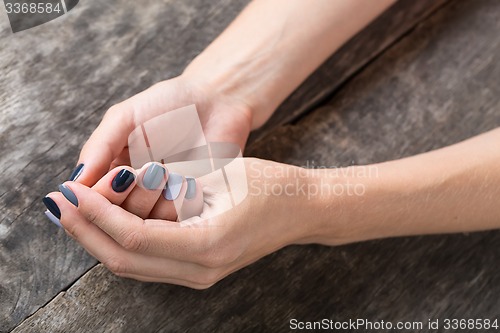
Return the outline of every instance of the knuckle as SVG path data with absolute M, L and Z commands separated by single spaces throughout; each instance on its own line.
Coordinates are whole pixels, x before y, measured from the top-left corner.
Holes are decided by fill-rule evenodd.
M 76 240 L 79 240 L 80 238 L 80 229 L 76 224 L 72 224 L 74 225 L 68 226 L 64 228 L 67 234 L 68 234 L 73 238 Z
M 97 210 L 96 210 L 93 209 L 88 212 L 87 212 L 86 216 L 88 221 L 94 225 L 98 218 L 98 215 Z
M 106 229 L 107 224 L 110 217 L 113 216 L 113 210 L 116 206 L 109 204 L 102 205 L 93 205 L 91 209 L 84 209 L 84 215 L 89 223 L 95 225 L 103 230 Z
M 85 216 L 90 223 L 94 224 L 99 225 L 101 221 L 105 220 L 108 214 L 108 212 L 111 207 L 111 205 L 102 205 L 104 206 L 92 207 L 92 209 L 86 209 L 85 212 Z
M 200 258 L 200 263 L 204 266 L 210 268 L 218 268 L 223 267 L 231 262 L 231 256 L 226 250 L 222 249 L 216 249 L 212 251 L 208 251 L 202 254 Z
M 71 223 L 67 225 L 64 226 L 64 231 L 74 239 L 78 241 L 84 236 L 86 228 L 86 225 L 90 222 L 86 221 L 83 223 Z
M 127 208 L 128 209 L 135 212 L 141 212 L 141 211 L 146 213 L 146 217 L 148 214 L 148 210 L 146 209 L 150 206 L 151 198 L 145 195 L 143 196 L 139 196 L 132 201 Z
M 148 246 L 148 242 L 147 239 L 144 234 L 140 229 L 136 229 L 131 231 L 126 234 L 121 243 L 122 246 L 127 250 L 134 252 L 143 251 L 147 250 Z
M 120 112 L 120 109 L 119 104 L 115 104 L 109 108 L 105 114 L 105 117 L 111 117 L 115 115 Z
M 206 284 L 208 285 L 200 284 L 194 284 L 190 286 L 192 289 L 199 290 L 204 290 L 208 289 L 214 285 L 212 284 Z
M 105 262 L 104 260 L 103 265 L 114 274 L 119 276 L 127 273 L 128 271 L 128 265 L 124 259 L 116 257 L 110 257 Z
M 232 247 L 230 246 L 231 242 L 220 234 L 216 233 L 208 234 L 204 235 L 197 248 L 195 251 L 195 255 L 198 260 L 198 264 L 210 268 L 218 268 L 223 267 L 231 263 L 238 258 L 239 255 L 237 251 L 233 251 Z
M 211 269 L 207 269 L 204 273 L 197 275 L 196 279 L 192 282 L 197 285 L 202 286 L 206 286 L 206 288 L 210 287 L 216 283 L 220 280 L 220 275 L 217 270 Z

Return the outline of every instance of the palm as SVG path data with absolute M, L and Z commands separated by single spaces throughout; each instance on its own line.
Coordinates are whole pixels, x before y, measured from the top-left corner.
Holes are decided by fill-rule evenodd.
M 206 140 L 210 142 L 225 142 L 236 143 L 243 151 L 250 129 L 250 118 L 243 108 L 222 98 L 213 97 L 210 92 L 195 88 L 178 78 L 159 83 L 123 102 L 116 106 L 117 112 L 127 112 L 131 129 L 141 125 L 149 120 L 168 112 L 195 103 Z M 129 152 L 124 142 L 123 150 L 111 164 L 110 169 L 116 166 L 125 164 L 130 165 Z

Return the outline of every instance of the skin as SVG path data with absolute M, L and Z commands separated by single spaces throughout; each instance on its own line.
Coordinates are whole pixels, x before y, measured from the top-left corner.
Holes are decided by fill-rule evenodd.
M 437 233 L 465 232 L 498 228 L 500 209 L 494 200 L 500 193 L 500 128 L 450 147 L 404 159 L 368 166 L 357 166 L 341 169 L 307 169 L 263 160 L 244 158 L 246 169 L 240 176 L 246 176 L 250 189 L 247 197 L 241 204 L 223 214 L 210 214 L 222 200 L 212 200 L 207 190 L 211 180 L 206 179 L 203 187 L 205 204 L 202 214 L 179 223 L 162 219 L 142 219 L 119 206 L 135 192 L 144 189 L 132 186 L 122 194 L 111 191 L 111 180 L 122 167 L 112 170 L 92 188 L 73 182 L 64 183 L 77 195 L 79 204 L 76 208 L 59 193 L 50 193 L 62 211 L 61 222 L 67 232 L 115 274 L 140 280 L 172 283 L 199 289 L 207 288 L 229 274 L 287 245 L 317 243 L 327 245 L 337 245 L 378 238 Z M 331 190 L 318 191 L 319 187 Z
M 192 62 L 179 77 L 161 82 L 142 92 L 110 108 L 97 128 L 85 144 L 80 154 L 79 163 L 84 163 L 85 167 L 78 181 L 92 187 L 111 167 L 128 163 L 127 138 L 132 130 L 146 121 L 164 113 L 191 104 L 196 104 L 207 141 L 236 143 L 243 149 L 250 131 L 264 124 L 281 102 L 291 93 L 322 63 L 349 39 L 392 4 L 393 0 L 368 1 L 364 0 L 315 0 L 315 7 L 302 0 L 257 0 L 251 2 L 227 29 Z
M 287 245 L 316 243 L 328 245 L 337 245 L 373 239 L 409 235 L 461 232 L 499 228 L 500 209 L 494 200 L 500 193 L 500 129 L 446 148 L 404 159 L 368 166 L 355 166 L 343 169 L 312 170 L 256 159 L 243 159 L 246 171 L 238 175 L 247 179 L 249 193 L 242 203 L 230 210 L 218 213 L 224 202 L 214 191 L 211 177 L 197 180 L 197 197 L 188 202 L 184 199 L 185 187 L 178 201 L 169 202 L 162 198 L 160 189 L 145 193 L 139 182 L 141 171 L 121 166 L 127 164 L 127 139 L 130 132 L 143 122 L 167 111 L 195 103 L 208 141 L 234 142 L 243 148 L 251 130 L 263 124 L 282 101 L 316 68 L 345 42 L 388 7 L 393 1 L 339 0 L 317 0 L 315 7 L 301 0 L 256 0 L 249 5 L 221 36 L 194 60 L 180 77 L 165 81 L 111 108 L 83 148 L 78 162 L 86 165 L 77 182 L 65 182 L 78 199 L 79 205 L 75 207 L 58 192 L 48 194 L 62 210 L 61 222 L 68 234 L 117 275 L 142 280 L 177 284 L 199 289 L 207 288 L 231 273 Z M 111 188 L 112 178 L 124 167 L 140 176 L 124 193 L 115 193 Z M 177 222 L 176 204 L 187 208 L 201 204 L 203 208 L 200 215 Z

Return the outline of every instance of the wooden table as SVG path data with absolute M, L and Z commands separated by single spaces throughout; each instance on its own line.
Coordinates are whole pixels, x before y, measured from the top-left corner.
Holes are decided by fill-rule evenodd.
M 131 332 L 226 331 L 231 332 L 288 331 L 290 318 L 306 321 L 328 319 L 341 321 L 358 318 L 371 320 L 427 322 L 429 318 L 491 318 L 500 316 L 500 233 L 496 231 L 479 233 L 380 240 L 333 248 L 318 246 L 287 247 L 232 275 L 206 291 L 197 291 L 177 286 L 143 283 L 115 277 L 100 265 L 64 233 L 45 219 L 41 198 L 66 179 L 77 158 L 79 149 L 109 107 L 156 82 L 177 75 L 236 16 L 248 0 L 199 0 L 125 1 L 110 0 L 97 2 L 83 1 L 70 13 L 44 25 L 12 35 L 3 11 L 0 33 L 0 332 Z M 500 126 L 500 2 L 496 0 L 419 0 L 402 0 L 334 55 L 283 104 L 267 126 L 252 135 L 246 154 L 298 165 L 341 166 L 377 162 L 407 156 L 445 146 Z

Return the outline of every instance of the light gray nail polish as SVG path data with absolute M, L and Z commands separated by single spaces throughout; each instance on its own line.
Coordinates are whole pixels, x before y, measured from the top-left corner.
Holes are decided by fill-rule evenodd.
M 63 184 L 62 184 L 60 185 L 59 186 L 59 190 L 64 196 L 67 200 L 71 202 L 74 206 L 78 207 L 78 200 L 76 196 L 71 190 L 70 188 Z
M 150 190 L 154 190 L 158 189 L 164 178 L 166 172 L 164 168 L 157 164 L 151 164 L 147 169 L 143 178 L 143 184 L 146 189 Z
M 50 221 L 60 228 L 63 228 L 61 224 L 59 219 L 52 214 L 48 209 L 47 211 L 46 209 L 45 214 Z
M 185 196 L 186 199 L 191 199 L 195 197 L 196 193 L 196 182 L 194 178 L 190 177 L 186 177 L 187 185 L 187 190 Z
M 182 175 L 181 175 L 174 173 L 170 173 L 168 179 L 166 188 L 163 193 L 166 200 L 175 200 L 179 195 L 181 190 L 183 179 Z

